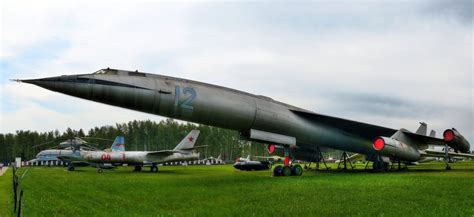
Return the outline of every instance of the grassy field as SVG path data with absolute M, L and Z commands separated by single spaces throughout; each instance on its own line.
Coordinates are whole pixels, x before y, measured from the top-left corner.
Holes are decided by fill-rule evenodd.
M 121 168 L 98 174 L 94 168 L 77 168 L 75 172 L 67 172 L 65 168 L 43 167 L 31 168 L 24 181 L 25 197 L 24 216 L 291 216 L 461 216 L 474 216 L 474 162 L 460 162 L 453 165 L 453 170 L 445 172 L 443 163 L 434 163 L 412 166 L 406 171 L 382 173 L 367 172 L 361 169 L 350 171 L 340 171 L 334 170 L 326 172 L 305 171 L 302 177 L 270 177 L 270 171 L 247 172 L 234 170 L 231 165 L 219 166 L 192 166 L 186 167 L 176 166 L 160 167 L 160 172 L 156 174 L 150 173 L 146 170 L 141 172 L 131 172 L 132 168 Z M 4 176 L 0 177 L 0 216 L 11 216 L 11 169 Z

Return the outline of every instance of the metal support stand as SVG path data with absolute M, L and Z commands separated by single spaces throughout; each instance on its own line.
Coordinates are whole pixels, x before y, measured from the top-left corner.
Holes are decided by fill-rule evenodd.
M 351 167 L 351 169 L 354 169 L 354 167 L 351 162 L 352 161 L 348 160 L 349 158 L 348 154 L 344 151 L 342 154 L 342 155 L 338 164 L 338 169 L 342 169 L 341 168 L 341 163 L 343 163 L 343 168 L 342 168 L 343 170 L 347 170 L 347 161 Z
M 316 170 L 319 170 L 320 168 L 320 162 L 322 161 L 326 170 L 328 170 L 331 168 L 329 167 L 328 167 L 326 163 L 323 154 L 322 156 L 322 152 L 321 152 L 319 147 L 317 147 L 317 156 L 318 154 L 316 164 Z
M 312 161 L 309 161 L 309 164 L 307 164 L 306 160 L 304 163 L 304 169 L 312 169 L 310 168 Z
M 451 170 L 451 166 L 449 164 L 449 158 L 448 151 L 449 153 L 449 148 L 447 144 L 445 144 L 445 155 L 444 159 L 446 164 L 446 170 Z

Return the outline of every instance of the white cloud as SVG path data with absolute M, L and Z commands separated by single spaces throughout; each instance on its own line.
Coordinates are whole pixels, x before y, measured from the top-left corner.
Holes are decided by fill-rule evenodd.
M 473 60 L 472 27 L 463 22 L 435 18 L 418 13 L 421 3 L 402 5 L 402 10 L 389 3 L 372 4 L 312 3 L 319 7 L 308 7 L 303 4 L 227 3 L 162 3 L 143 1 L 124 1 L 119 3 L 78 1 L 69 2 L 55 1 L 39 3 L 10 1 L 2 5 L 2 60 L 13 64 L 20 74 L 14 75 L 21 78 L 31 78 L 92 72 L 105 67 L 132 69 L 181 77 L 217 84 L 271 97 L 278 100 L 327 114 L 399 128 L 415 129 L 419 121 L 426 121 L 440 131 L 445 127 L 455 126 L 474 139 L 472 122 L 473 104 L 472 64 Z M 2 94 L 13 94 L 19 101 L 3 102 L 11 106 L 23 105 L 22 109 L 6 115 L 2 113 L 2 133 L 24 128 L 50 130 L 66 126 L 88 128 L 100 124 L 114 124 L 119 119 L 124 121 L 157 117 L 75 99 L 24 85 L 2 84 Z M 388 117 L 384 110 L 368 112 L 353 103 L 341 101 L 341 94 L 365 95 L 371 93 L 409 102 L 409 107 L 396 107 L 396 116 Z M 64 40 L 67 47 L 58 51 L 58 55 L 35 63 L 14 60 L 37 45 L 52 40 Z M 63 101 L 80 106 L 72 118 L 47 106 Z M 22 124 L 4 126 L 17 116 Z M 419 120 L 408 113 L 422 111 Z M 52 119 L 44 126 L 39 116 Z M 28 13 L 32 16 L 16 16 Z M 38 104 L 26 104 L 32 100 Z

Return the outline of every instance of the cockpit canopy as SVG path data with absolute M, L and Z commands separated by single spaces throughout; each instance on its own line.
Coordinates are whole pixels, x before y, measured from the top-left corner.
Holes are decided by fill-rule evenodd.
M 146 74 L 141 72 L 135 71 L 118 70 L 116 69 L 107 68 L 105 69 L 101 69 L 91 74 L 98 75 L 116 75 L 131 76 L 146 77 Z

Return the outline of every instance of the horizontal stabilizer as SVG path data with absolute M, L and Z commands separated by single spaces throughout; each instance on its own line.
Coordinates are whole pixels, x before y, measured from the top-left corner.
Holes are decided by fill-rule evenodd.
M 427 149 L 425 150 L 420 151 L 420 154 L 424 156 L 439 157 L 445 157 L 445 153 L 444 151 L 440 151 Z M 462 157 L 470 158 L 474 159 L 474 154 L 461 153 L 455 152 L 448 152 L 448 156 L 453 157 L 453 156 Z
M 183 148 L 179 150 L 183 151 L 189 151 L 194 150 L 200 148 L 208 147 L 208 145 L 202 145 L 200 146 L 196 146 L 188 148 Z
M 175 153 L 184 153 L 183 151 L 177 150 L 161 150 L 159 151 L 153 151 L 147 152 L 147 155 L 166 156 L 171 155 Z
M 419 144 L 426 145 L 430 144 L 431 145 L 438 145 L 443 146 L 446 144 L 444 140 L 442 139 L 437 138 L 419 134 L 410 132 L 409 131 L 405 129 L 401 129 L 400 131 L 404 133 L 404 134 L 412 139 L 417 141 Z

